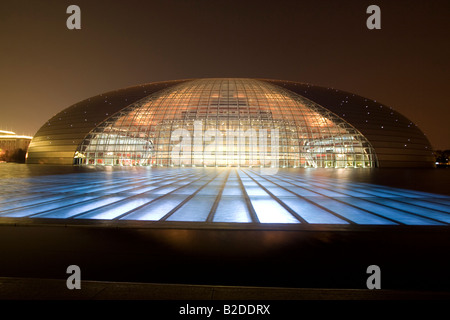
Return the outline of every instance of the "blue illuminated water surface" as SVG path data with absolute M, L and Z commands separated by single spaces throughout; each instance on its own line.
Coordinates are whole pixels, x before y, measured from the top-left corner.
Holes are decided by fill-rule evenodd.
M 255 169 L 221 168 L 133 168 L 49 166 L 3 163 L 0 167 L 0 218 L 31 219 L 70 219 L 74 221 L 126 220 L 131 221 L 152 221 L 156 223 L 193 222 L 212 225 L 223 223 L 233 224 L 346 225 L 406 225 L 445 226 L 450 224 L 450 171 L 446 169 L 279 169 L 275 175 L 265 175 Z

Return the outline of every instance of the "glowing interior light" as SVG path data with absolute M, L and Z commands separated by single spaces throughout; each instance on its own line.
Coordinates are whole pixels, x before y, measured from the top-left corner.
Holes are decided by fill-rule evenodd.
M 250 79 L 200 79 L 186 82 L 155 93 L 128 106 L 95 128 L 80 145 L 77 152 L 83 155 L 80 159 L 81 164 L 91 165 L 148 166 L 170 167 L 175 166 L 209 166 L 252 167 L 257 166 L 273 168 L 278 167 L 373 167 L 376 160 L 375 154 L 365 137 L 344 120 L 322 107 L 294 93 L 266 82 Z M 187 150 L 173 151 L 181 137 L 173 136 L 175 130 L 185 130 L 182 136 L 190 140 L 191 146 Z M 271 146 L 274 141 L 279 146 L 287 146 L 272 157 L 269 156 L 278 149 Z M 343 140 L 353 140 L 344 151 L 339 149 Z M 293 133 L 289 136 L 273 134 L 275 129 Z M 347 161 L 337 161 L 338 154 L 346 154 Z M 218 128 L 212 137 L 206 138 L 206 132 L 211 133 L 212 128 Z M 359 166 L 356 159 L 362 159 L 368 166 Z M 236 141 L 229 146 L 230 136 Z M 215 145 L 207 146 L 213 140 Z

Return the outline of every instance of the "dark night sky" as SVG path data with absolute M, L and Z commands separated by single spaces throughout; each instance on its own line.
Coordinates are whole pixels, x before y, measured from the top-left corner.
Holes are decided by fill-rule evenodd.
M 46 120 L 63 109 L 81 100 L 107 91 L 148 82 L 189 78 L 216 77 L 250 77 L 294 80 L 349 91 L 378 101 L 392 107 L 416 123 L 427 135 L 435 149 L 450 149 L 450 1 L 377 1 L 244 1 L 185 0 L 145 1 L 131 0 L 123 1 L 45 0 L 39 1 L 1 0 L 0 8 L 0 129 L 8 129 L 20 134 L 33 135 Z M 382 30 L 371 30 L 366 29 L 366 9 L 371 3 L 381 7 Z M 81 30 L 67 30 L 66 25 L 66 9 L 71 3 L 81 7 Z

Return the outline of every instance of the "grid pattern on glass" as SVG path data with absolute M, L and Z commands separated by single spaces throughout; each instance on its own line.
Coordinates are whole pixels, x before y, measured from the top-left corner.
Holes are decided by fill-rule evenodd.
M 275 175 L 262 175 L 257 168 L 171 168 L 157 169 L 139 168 L 139 170 L 128 170 L 49 176 L 14 180 L 16 188 L 0 188 L 0 218 L 67 219 L 94 221 L 98 220 L 147 221 L 158 224 L 197 223 L 212 227 L 227 224 L 246 224 L 257 226 L 268 224 L 288 224 L 292 226 L 323 225 L 436 225 L 445 226 L 450 224 L 450 200 L 449 196 L 321 177 L 299 176 L 297 169 L 282 169 Z M 9 184 L 6 178 L 0 186 Z
M 397 112 L 390 106 L 383 105 L 378 101 L 359 96 L 352 93 L 343 91 L 333 88 L 326 88 L 298 82 L 265 79 L 265 81 L 278 85 L 295 92 L 315 102 L 333 112 L 355 126 L 371 143 L 377 152 L 377 160 L 380 166 L 417 166 L 432 167 L 434 160 L 430 143 L 422 131 L 413 122 Z
M 295 167 L 374 167 L 376 163 L 375 152 L 366 138 L 348 123 L 326 109 L 297 94 L 267 82 L 251 79 L 200 79 L 185 82 L 155 93 L 127 107 L 111 116 L 90 132 L 80 145 L 75 155 L 77 162 L 89 165 L 154 166 L 192 166 Z M 180 147 L 182 143 L 190 147 L 184 150 Z M 276 162 L 272 161 L 272 155 L 276 155 Z

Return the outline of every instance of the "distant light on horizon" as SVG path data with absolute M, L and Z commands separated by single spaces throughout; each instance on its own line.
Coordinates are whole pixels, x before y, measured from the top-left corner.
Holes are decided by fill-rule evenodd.
M 17 135 L 15 132 L 3 130 L 0 130 L 0 139 L 4 138 L 8 138 L 25 139 L 30 139 L 34 138 L 32 136 L 22 135 Z
M 15 132 L 3 130 L 0 130 L 0 133 L 9 134 L 15 134 Z

